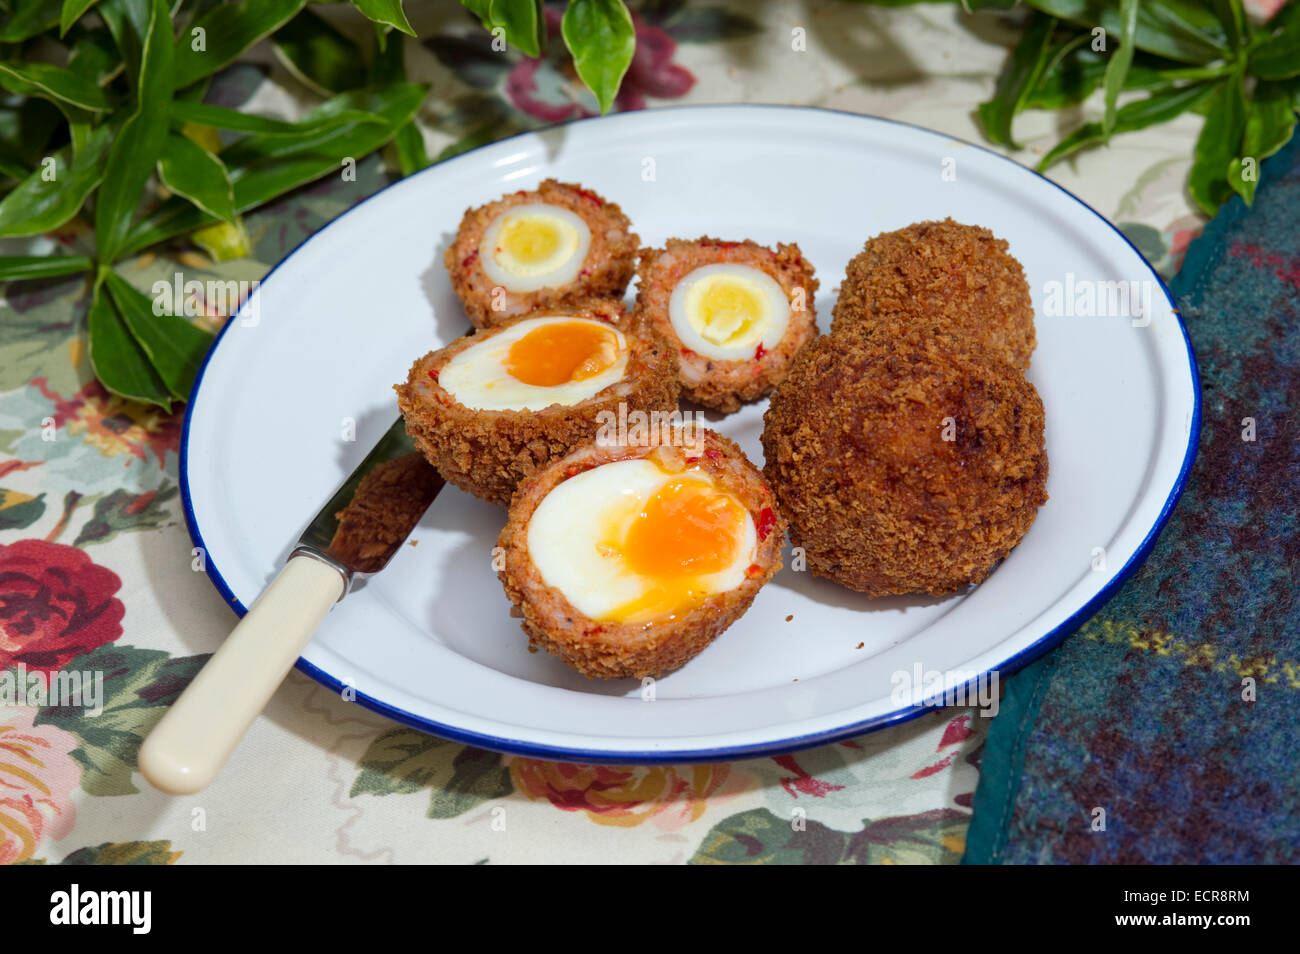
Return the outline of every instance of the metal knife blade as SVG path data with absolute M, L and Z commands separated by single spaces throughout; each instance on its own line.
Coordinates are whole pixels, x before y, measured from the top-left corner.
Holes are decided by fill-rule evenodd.
M 294 550 L 294 554 L 307 554 L 335 566 L 347 580 L 344 595 L 357 574 L 374 574 L 383 568 L 404 542 L 443 487 L 444 480 L 415 447 L 405 428 L 404 419 L 399 417 L 306 527 Z

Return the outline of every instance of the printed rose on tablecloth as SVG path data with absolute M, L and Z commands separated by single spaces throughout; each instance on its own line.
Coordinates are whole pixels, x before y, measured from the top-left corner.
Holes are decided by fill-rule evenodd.
M 114 596 L 122 584 L 116 573 L 95 563 L 84 551 L 71 546 L 37 540 L 23 540 L 10 545 L 0 545 L 0 671 L 20 662 L 30 671 L 51 672 L 74 658 L 122 636 L 123 603 Z
M 44 837 L 60 839 L 71 831 L 75 818 L 75 809 L 71 796 L 79 783 L 80 767 L 70 754 L 79 742 L 71 733 L 52 725 L 33 726 L 37 709 L 0 707 L 0 865 L 30 860 Z
M 631 827 L 650 820 L 662 830 L 676 831 L 699 819 L 709 807 L 719 805 L 747 790 L 755 779 L 724 763 L 685 765 L 611 766 L 564 763 L 522 758 L 509 758 L 508 763 L 515 788 L 534 800 L 545 799 L 564 811 L 584 811 L 591 820 L 604 825 Z

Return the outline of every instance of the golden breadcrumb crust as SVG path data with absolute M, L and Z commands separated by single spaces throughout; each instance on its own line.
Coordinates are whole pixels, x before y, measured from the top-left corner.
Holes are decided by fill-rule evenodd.
M 784 379 L 797 353 L 817 334 L 813 300 L 819 283 L 797 244 L 778 244 L 775 251 L 748 240 L 741 242 L 724 241 L 706 236 L 693 241 L 669 239 L 663 249 L 641 249 L 638 265 L 637 314 L 679 350 L 683 395 L 700 404 L 729 414 L 767 394 Z M 742 360 L 724 360 L 704 357 L 684 347 L 671 323 L 669 300 L 677 283 L 697 268 L 720 263 L 750 266 L 767 273 L 781 285 L 792 305 L 789 324 L 779 344 L 771 350 L 757 349 L 753 358 Z
M 950 341 L 952 347 L 963 350 L 978 346 L 989 348 L 1020 369 L 1028 368 L 1036 342 L 1033 307 L 1023 267 L 1008 251 L 1008 243 L 985 228 L 960 224 L 950 219 L 922 222 L 869 239 L 860 253 L 850 261 L 833 313 L 832 333 L 896 334 L 900 326 L 916 325 L 919 330 Z
M 851 588 L 875 596 L 911 593 L 947 594 L 986 577 L 1027 532 L 1047 494 L 1043 402 L 1021 371 L 986 351 L 954 352 L 921 334 L 897 338 L 825 335 L 809 346 L 770 402 L 762 438 L 766 460 L 765 473 L 791 525 L 791 544 L 804 548 L 809 569 Z
M 733 441 L 701 427 L 702 447 L 662 445 L 656 433 L 645 447 L 603 447 L 588 443 L 536 473 L 521 485 L 511 505 L 508 522 L 497 541 L 504 554 L 504 565 L 498 574 L 529 638 L 530 650 L 545 649 L 590 678 L 634 678 L 659 677 L 678 668 L 699 653 L 746 611 L 760 588 L 779 571 L 786 527 L 764 478 Z M 527 533 L 532 516 L 546 495 L 564 480 L 586 470 L 614 461 L 641 458 L 653 454 L 670 470 L 698 466 L 751 512 L 758 538 L 755 560 L 741 586 L 714 595 L 673 621 L 629 624 L 595 621 L 579 612 L 559 590 L 546 584 L 528 552 Z
M 597 436 L 602 411 L 618 414 L 622 402 L 627 413 L 677 410 L 678 392 L 676 355 L 658 336 L 643 329 L 624 309 L 622 301 L 597 299 L 559 309 L 538 311 L 461 338 L 415 361 L 406 383 L 395 386 L 408 432 L 428 460 L 447 481 L 494 504 L 507 506 L 517 485 L 544 465 Z M 437 382 L 438 373 L 455 355 L 522 321 L 554 314 L 601 320 L 619 329 L 626 337 L 630 351 L 624 377 L 587 400 L 571 405 L 555 404 L 537 411 L 479 410 L 464 407 Z
M 639 238 L 631 229 L 631 224 L 618 205 L 578 185 L 547 179 L 534 191 L 518 191 L 486 205 L 466 210 L 455 239 L 444 254 L 444 261 L 454 290 L 476 328 L 491 327 L 518 315 L 540 309 L 552 308 L 592 297 L 622 297 L 633 274 Z M 512 207 L 539 202 L 565 208 L 582 218 L 590 228 L 591 240 L 579 277 L 567 286 L 524 292 L 503 291 L 500 310 L 494 310 L 492 292 L 497 285 L 483 269 L 478 251 L 486 230 L 498 216 Z

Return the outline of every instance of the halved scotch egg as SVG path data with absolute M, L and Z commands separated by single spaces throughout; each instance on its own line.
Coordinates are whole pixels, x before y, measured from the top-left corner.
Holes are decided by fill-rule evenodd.
M 492 503 L 508 505 L 517 485 L 547 463 L 599 435 L 609 415 L 676 411 L 678 395 L 676 355 L 655 335 L 632 320 L 619 301 L 598 299 L 565 308 L 538 312 L 468 335 L 415 361 L 406 383 L 395 386 L 408 433 L 432 465 L 451 483 Z
M 678 668 L 698 654 L 747 610 L 760 588 L 780 570 L 785 527 L 768 484 L 735 443 L 705 428 L 669 427 L 652 430 L 648 440 L 636 446 L 585 445 L 544 468 L 520 486 L 499 541 L 505 563 L 498 573 L 533 650 L 544 649 L 591 678 L 655 678 Z
M 750 241 L 728 242 L 706 237 L 693 241 L 669 239 L 664 249 L 641 249 L 636 314 L 678 348 L 683 396 L 705 406 L 726 412 L 738 410 L 743 403 L 759 399 L 783 381 L 797 353 L 817 334 L 813 299 L 819 283 L 797 245 L 778 245 L 775 251 Z
M 444 260 L 454 289 L 476 327 L 489 327 L 521 314 L 599 296 L 622 297 L 631 278 L 639 240 L 619 206 L 582 187 L 547 179 L 534 191 L 519 191 L 486 205 L 467 210 Z

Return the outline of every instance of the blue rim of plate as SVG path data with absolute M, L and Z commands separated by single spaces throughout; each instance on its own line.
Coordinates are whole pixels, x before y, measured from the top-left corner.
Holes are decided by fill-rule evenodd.
M 1123 232 L 1083 200 L 1044 175 L 986 147 L 904 121 L 819 107 L 743 103 L 657 107 L 644 112 L 699 112 L 742 109 L 795 111 L 836 114 L 867 122 L 897 125 L 977 150 L 1035 176 L 1059 190 L 1121 237 L 1155 278 L 1170 305 L 1184 340 L 1193 387 L 1193 404 L 1188 443 L 1179 474 L 1154 523 L 1133 555 L 1102 589 L 1062 623 L 994 669 L 984 671 L 964 686 L 967 693 L 977 688 L 980 681 L 995 670 L 1002 679 L 1035 660 L 1067 638 L 1108 601 L 1147 558 L 1186 487 L 1196 456 L 1200 437 L 1202 400 L 1199 370 L 1194 350 L 1178 305 L 1164 279 Z M 403 725 L 456 742 L 505 753 L 559 761 L 605 764 L 656 764 L 721 761 L 777 755 L 832 743 L 912 720 L 944 706 L 922 703 L 832 730 L 775 741 L 713 749 L 612 752 L 545 745 L 469 731 L 421 717 L 360 692 L 300 657 L 294 667 L 332 691 L 353 693 L 358 704 Z M 193 543 L 207 552 L 192 506 L 188 468 L 188 450 L 191 424 L 203 377 L 227 330 L 235 323 L 238 311 L 221 329 L 203 361 L 188 400 L 182 433 L 179 468 L 183 513 Z M 266 273 L 263 282 L 322 232 L 381 194 L 407 180 L 399 179 L 362 200 L 307 237 Z M 247 612 L 209 556 L 204 571 L 221 595 L 241 617 Z M 538 134 L 539 130 L 532 130 L 479 146 L 413 174 L 419 176 L 451 163 L 468 160 L 481 150 Z M 596 122 L 618 123 L 643 111 L 570 120 L 542 128 L 551 129 Z

